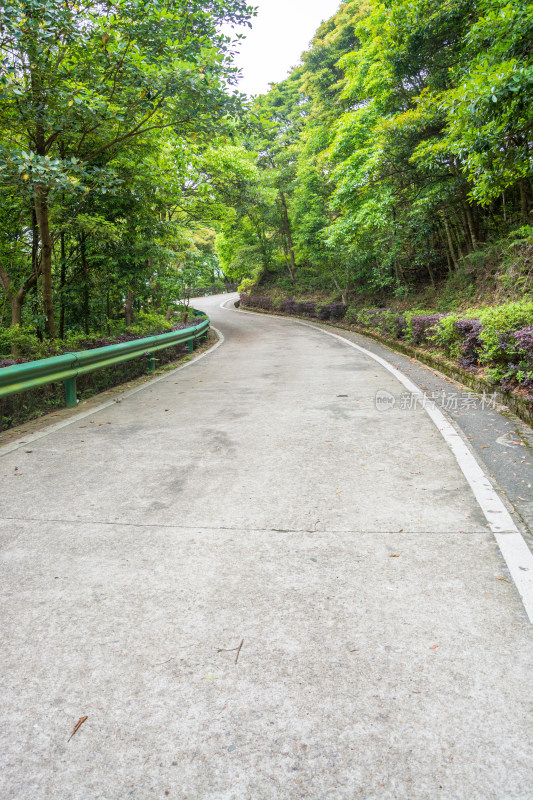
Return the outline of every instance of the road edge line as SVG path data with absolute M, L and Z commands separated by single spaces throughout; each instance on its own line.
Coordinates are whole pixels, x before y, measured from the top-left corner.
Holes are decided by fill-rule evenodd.
M 374 360 L 389 372 L 410 392 L 422 401 L 422 406 L 437 428 L 453 454 L 477 501 L 494 535 L 521 598 L 530 622 L 533 623 L 533 555 L 496 490 L 469 446 L 433 402 L 426 400 L 423 392 L 412 380 L 383 358 L 338 334 L 325 330 L 317 326 L 294 318 L 289 321 L 312 329 L 337 339 Z M 228 311 L 253 315 L 254 312 L 229 307 L 225 304 L 233 301 L 229 298 L 219 307 Z M 282 316 L 268 314 L 279 319 L 288 319 Z

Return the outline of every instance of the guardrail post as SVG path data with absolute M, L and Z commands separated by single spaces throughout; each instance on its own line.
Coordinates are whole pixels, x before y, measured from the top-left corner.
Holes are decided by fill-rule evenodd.
M 76 378 L 72 377 L 64 381 L 65 391 L 66 406 L 70 408 L 77 407 L 77 395 Z
M 188 353 L 191 354 L 194 352 L 194 339 L 189 339 L 187 343 Z
M 156 359 L 153 354 L 147 354 L 147 371 L 150 373 L 154 373 L 156 369 Z

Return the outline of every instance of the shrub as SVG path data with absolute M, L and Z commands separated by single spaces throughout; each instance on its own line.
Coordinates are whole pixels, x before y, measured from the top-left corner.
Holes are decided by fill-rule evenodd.
M 25 362 L 25 359 L 21 358 L 9 358 L 5 359 L 0 359 L 0 369 L 2 368 L 20 364 Z
M 254 278 L 244 278 L 238 287 L 237 291 L 241 294 L 249 294 L 254 286 L 256 281 Z M 242 296 L 241 299 L 242 302 Z
M 478 366 L 483 345 L 480 335 L 482 331 L 482 325 L 479 319 L 460 319 L 455 322 L 455 326 L 460 336 L 460 346 L 461 354 L 459 360 L 459 365 L 469 370 Z
M 358 310 L 354 308 L 348 308 L 345 315 L 345 321 L 349 324 L 354 325 L 358 324 Z
M 462 318 L 455 314 L 450 314 L 442 317 L 432 334 L 432 340 L 434 344 L 442 348 L 447 356 L 458 359 L 460 364 L 463 368 L 470 369 L 477 367 L 480 361 L 483 343 L 480 337 L 482 325 L 478 318 Z
M 308 317 L 313 318 L 317 318 L 317 309 L 315 301 L 302 301 L 295 304 L 295 313 L 299 315 Z
M 292 298 L 284 298 L 280 302 L 279 309 L 282 313 L 291 314 L 296 314 L 297 302 Z
M 482 324 L 481 338 L 483 342 L 483 348 L 481 356 L 482 362 L 488 364 L 492 362 L 497 364 L 506 365 L 512 359 L 516 357 L 516 339 L 511 335 L 515 332 L 533 324 L 533 301 L 518 301 L 497 306 L 483 308 L 477 313 Z
M 57 354 L 53 343 L 47 340 L 41 341 L 32 328 L 28 326 L 15 325 L 11 327 L 0 330 L 0 358 L 21 358 L 24 360 L 33 360 Z
M 442 314 L 420 314 L 411 316 L 407 327 L 410 339 L 413 344 L 423 346 L 431 346 L 434 342 L 434 335 L 436 332 L 436 328 L 443 316 Z
M 358 312 L 357 318 L 358 324 L 365 328 L 374 329 L 383 333 L 385 333 L 385 318 L 389 310 L 386 308 L 379 308 L 375 309 L 363 309 Z
M 88 334 L 74 333 L 70 332 L 62 339 L 40 341 L 34 333 L 17 325 L 0 331 L 0 368 L 26 362 L 70 352 L 88 350 L 140 339 L 174 330 L 180 330 L 193 325 L 202 318 L 190 317 L 187 321 L 181 322 L 167 323 L 162 315 L 148 314 L 140 317 L 137 323 L 125 332 L 109 336 L 98 333 Z M 15 349 L 16 355 L 9 355 Z
M 397 339 L 402 339 L 406 336 L 408 328 L 408 321 L 405 314 L 399 311 L 389 309 L 387 314 L 385 316 L 383 323 L 385 330 L 385 334 Z
M 266 310 L 272 310 L 272 302 L 271 298 L 263 296 L 258 295 L 254 295 L 240 294 L 240 302 L 241 306 L 246 307 L 256 308 Z
M 533 324 L 515 332 L 514 337 L 521 360 L 517 366 L 516 375 L 520 383 L 527 388 L 533 388 Z
M 318 311 L 318 315 L 319 319 L 324 320 L 339 321 L 345 318 L 348 307 L 342 303 L 337 302 L 334 302 L 321 306 Z

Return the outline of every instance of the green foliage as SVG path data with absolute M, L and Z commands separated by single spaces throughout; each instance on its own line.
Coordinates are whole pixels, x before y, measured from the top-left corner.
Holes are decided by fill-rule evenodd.
M 114 325 L 112 331 L 96 331 L 89 334 L 71 331 L 67 333 L 63 339 L 50 340 L 39 338 L 31 326 L 13 326 L 0 329 L 0 359 L 15 356 L 24 360 L 33 360 L 50 357 L 61 353 L 87 349 L 91 347 L 101 346 L 102 341 L 127 332 L 139 337 L 155 335 L 170 331 L 176 323 L 192 319 L 194 312 L 190 308 L 183 306 L 176 306 L 174 318 L 169 321 L 164 316 L 153 311 L 139 311 L 135 321 L 130 327 L 126 328 L 123 321 Z
M 475 318 L 481 323 L 482 329 L 479 337 L 481 344 L 479 355 L 479 361 L 483 364 L 498 364 L 507 365 L 509 361 L 516 357 L 517 346 L 510 334 L 524 327 L 533 325 L 533 301 L 528 300 L 519 301 L 492 306 L 465 309 L 460 312 L 449 313 L 441 319 L 432 338 L 435 345 L 443 349 L 446 354 L 454 358 L 459 358 L 461 351 L 461 343 L 463 339 L 463 335 L 455 323 L 462 319 Z
M 249 292 L 254 285 L 256 281 L 252 278 L 244 278 L 238 287 L 238 293 L 245 293 Z
M 246 139 L 247 148 L 255 151 L 261 184 L 277 194 L 264 194 L 254 226 L 241 226 L 233 242 L 233 263 L 246 264 L 263 236 L 270 248 L 259 277 L 286 291 L 334 290 L 345 302 L 356 294 L 404 301 L 428 284 L 434 292 L 447 281 L 441 305 L 444 311 L 473 301 L 493 257 L 494 245 L 520 223 L 530 222 L 533 203 L 531 144 L 533 67 L 532 56 L 533 11 L 527 2 L 510 4 L 502 0 L 450 0 L 437 5 L 431 0 L 371 0 L 367 3 L 343 2 L 336 14 L 319 28 L 311 45 L 287 80 L 256 101 L 253 134 Z M 531 287 L 531 272 L 512 269 L 501 286 L 509 295 Z
M 56 353 L 50 353 L 50 348 L 49 343 L 41 341 L 35 333 L 33 326 L 28 326 L 16 325 L 14 326 L 0 329 L 0 358 L 9 358 L 14 354 L 17 358 L 30 359 L 32 360 L 47 357 Z
M 221 30 L 248 23 L 255 12 L 244 0 L 212 0 L 205 4 L 174 0 L 163 5 L 143 0 L 134 3 L 61 0 L 12 0 L 0 11 L 0 326 L 20 323 L 50 337 L 70 331 L 112 330 L 128 301 L 134 311 L 168 306 L 203 282 L 212 284 L 221 276 L 213 238 L 197 236 L 199 229 L 225 214 L 215 183 L 230 185 L 234 160 L 222 139 L 234 131 L 242 114 L 242 99 L 234 89 L 236 77 L 231 38 Z
M 524 300 L 493 307 L 488 307 L 480 310 L 477 315 L 483 327 L 480 339 L 485 343 L 482 352 L 482 360 L 486 362 L 492 361 L 505 360 L 516 352 L 516 344 L 506 341 L 506 335 L 513 331 L 533 324 L 533 300 Z
M 475 305 L 487 285 L 504 300 L 529 294 L 533 287 L 532 167 L 533 10 L 525 0 L 446 0 L 438 5 L 432 0 L 344 0 L 336 13 L 319 27 L 307 51 L 288 77 L 246 107 L 234 87 L 233 43 L 220 31 L 249 20 L 254 12 L 244 0 L 213 0 L 203 4 L 174 0 L 164 5 L 143 0 L 135 3 L 62 0 L 11 0 L 3 9 L 0 69 L 0 327 L 17 324 L 40 339 L 82 334 L 119 331 L 125 313 L 139 326 L 143 314 L 165 315 L 175 304 L 230 281 L 274 287 L 288 296 L 318 295 L 346 305 L 429 305 L 444 313 Z M 486 324 L 488 357 L 493 358 L 504 319 Z M 441 329 L 442 346 L 457 351 L 451 321 Z M 393 333 L 398 322 L 393 311 L 380 317 L 384 333 Z M 26 347 L 23 334 L 20 342 L 5 345 L 11 351 Z

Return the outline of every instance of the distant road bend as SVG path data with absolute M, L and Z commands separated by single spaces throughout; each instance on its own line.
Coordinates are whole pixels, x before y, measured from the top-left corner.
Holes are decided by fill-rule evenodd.
M 0 716 L 0 797 L 4 800 L 107 800 L 173 798 L 177 800 L 437 800 L 531 800 L 533 759 L 532 646 L 530 621 L 502 551 L 518 541 L 504 523 L 498 535 L 487 512 L 466 476 L 434 421 L 421 407 L 378 409 L 376 393 L 398 394 L 398 378 L 379 363 L 335 337 L 295 321 L 222 309 L 223 296 L 195 301 L 225 338 L 222 344 L 193 363 L 88 416 L 80 411 L 69 423 L 1 457 L 0 513 L 3 701 Z M 68 742 L 78 719 L 87 719 Z

